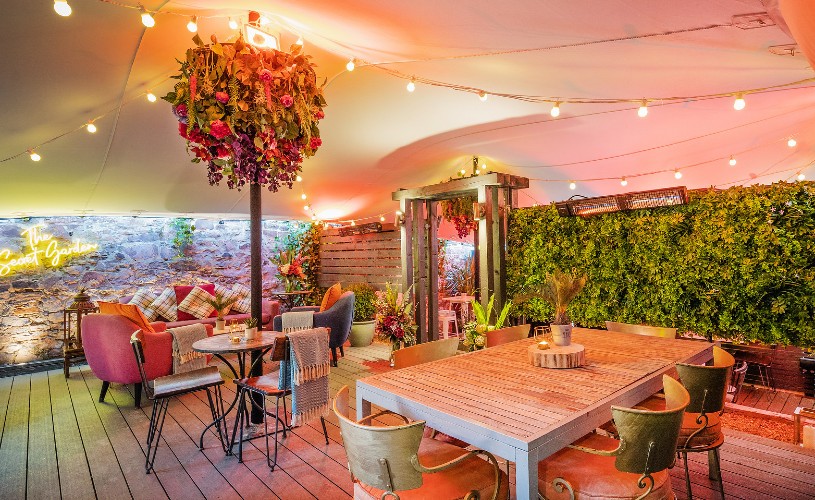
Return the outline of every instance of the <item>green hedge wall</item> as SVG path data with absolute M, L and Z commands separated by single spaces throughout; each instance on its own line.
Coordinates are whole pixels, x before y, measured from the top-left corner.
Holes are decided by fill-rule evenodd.
M 574 322 L 589 327 L 603 326 L 605 320 L 678 327 L 682 332 L 808 346 L 815 344 L 815 186 L 808 182 L 730 188 L 722 191 L 691 191 L 689 205 L 609 214 L 587 218 L 559 216 L 553 205 L 520 209 L 512 213 L 509 235 L 508 290 L 511 297 L 525 286 L 537 284 L 554 269 L 576 269 L 588 275 L 587 286 L 568 309 Z M 534 320 L 548 321 L 553 311 L 545 304 L 534 299 L 520 307 L 521 312 Z

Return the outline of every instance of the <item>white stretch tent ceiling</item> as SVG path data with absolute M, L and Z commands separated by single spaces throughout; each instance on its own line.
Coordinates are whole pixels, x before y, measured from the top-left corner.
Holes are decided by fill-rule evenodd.
M 3 113 L 0 152 L 0 216 L 78 214 L 206 214 L 241 217 L 248 213 L 248 192 L 208 186 L 205 167 L 191 163 L 168 103 L 146 101 L 148 90 L 160 96 L 172 89 L 179 59 L 192 44 L 188 16 L 199 15 L 199 33 L 205 41 L 213 33 L 223 42 L 236 34 L 227 25 L 228 17 L 244 18 L 253 9 L 272 21 L 265 28 L 278 34 L 285 49 L 301 37 L 328 83 L 324 92 L 328 105 L 321 125 L 322 149 L 304 163 L 303 182 L 277 193 L 264 192 L 263 216 L 309 220 L 312 211 L 322 220 L 374 220 L 385 213 L 390 221 L 398 205 L 390 199 L 392 190 L 441 182 L 471 167 L 474 154 L 487 163 L 488 169 L 530 177 L 530 188 L 520 195 L 521 206 L 563 200 L 574 194 L 591 196 L 679 185 L 698 188 L 795 180 L 800 173 L 815 179 L 815 83 L 812 79 L 814 2 L 802 0 L 694 0 L 533 0 L 293 1 L 227 0 L 143 1 L 145 8 L 155 11 L 156 27 L 146 29 L 133 1 L 68 0 L 74 12 L 68 17 L 57 16 L 50 0 L 5 2 L 0 27 L 7 56 L 0 85 Z M 747 21 L 747 29 L 733 25 L 734 16 L 768 13 Z M 552 100 L 563 100 L 560 117 L 550 117 Z M 649 112 L 645 119 L 636 115 L 640 100 L 647 99 Z M 98 133 L 88 134 L 82 125 L 97 117 Z M 744 91 L 745 109 L 734 111 L 734 97 Z M 313 210 L 304 211 L 301 193 L 307 193 Z M 358 63 L 353 73 L 344 68 L 352 56 Z M 411 76 L 417 79 L 415 92 L 405 90 Z M 38 163 L 28 158 L 30 148 L 43 157 Z

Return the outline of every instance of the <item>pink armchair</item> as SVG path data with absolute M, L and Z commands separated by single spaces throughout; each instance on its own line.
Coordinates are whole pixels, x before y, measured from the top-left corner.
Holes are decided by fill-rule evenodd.
M 99 401 L 103 402 L 110 383 L 135 384 L 135 407 L 140 406 L 142 386 L 139 370 L 130 342 L 130 337 L 138 328 L 133 322 L 122 316 L 103 314 L 90 314 L 82 317 L 82 337 L 86 360 L 95 376 L 103 381 Z M 143 347 L 147 361 L 145 365 L 146 379 L 150 380 L 172 373 L 172 335 L 166 331 L 166 325 L 161 321 L 152 324 L 157 333 L 144 332 Z M 205 325 L 209 336 L 213 335 L 212 325 Z

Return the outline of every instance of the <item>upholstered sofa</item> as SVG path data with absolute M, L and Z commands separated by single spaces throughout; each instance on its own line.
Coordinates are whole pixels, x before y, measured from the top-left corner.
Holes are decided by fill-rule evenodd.
M 262 329 L 271 330 L 273 317 L 280 314 L 280 305 L 278 301 L 263 299 L 261 307 L 262 309 L 262 319 L 261 323 Z M 208 318 L 178 321 L 159 322 L 167 328 L 173 328 L 193 324 L 201 323 L 203 324 L 214 325 L 217 318 L 213 317 Z M 231 321 L 240 321 L 240 323 L 251 316 L 247 313 L 231 313 L 224 316 L 228 324 Z M 129 303 L 132 295 L 120 297 L 119 302 L 125 304 Z

